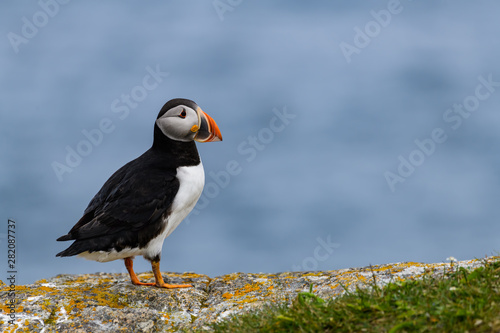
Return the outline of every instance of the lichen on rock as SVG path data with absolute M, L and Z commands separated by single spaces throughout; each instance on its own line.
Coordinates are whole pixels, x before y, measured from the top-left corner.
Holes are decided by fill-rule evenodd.
M 234 273 L 213 278 L 201 274 L 187 273 L 162 273 L 166 283 L 191 283 L 194 288 L 168 289 L 132 285 L 127 274 L 112 274 L 102 273 L 78 275 L 59 275 L 50 279 L 38 281 L 31 285 L 15 287 L 16 310 L 14 324 L 9 324 L 9 309 L 6 303 L 1 304 L 0 329 L 4 332 L 103 332 L 142 332 L 175 331 L 182 329 L 210 329 L 209 324 L 246 312 L 260 308 L 269 303 L 290 303 L 300 292 L 308 291 L 311 285 L 318 296 L 325 299 L 333 298 L 349 290 L 366 285 L 374 279 L 380 287 L 393 281 L 418 278 L 424 275 L 435 275 L 459 267 L 474 268 L 482 265 L 485 260 L 492 261 L 500 259 L 500 257 L 490 257 L 485 259 L 433 264 L 413 263 L 402 263 L 372 266 L 361 268 L 314 272 L 290 272 L 267 274 Z M 0 299 L 8 300 L 9 287 L 0 281 Z M 137 274 L 142 281 L 154 281 L 153 273 Z

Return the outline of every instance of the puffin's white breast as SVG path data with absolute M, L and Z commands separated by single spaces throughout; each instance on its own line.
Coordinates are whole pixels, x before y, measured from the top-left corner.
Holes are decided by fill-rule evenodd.
M 170 235 L 180 223 L 191 211 L 193 209 L 202 193 L 204 185 L 205 178 L 203 166 L 200 160 L 200 164 L 196 166 L 186 166 L 178 167 L 176 176 L 179 181 L 180 185 L 170 210 L 170 215 L 166 216 L 163 222 L 166 226 L 163 232 L 149 242 L 144 250 L 150 257 L 153 257 L 161 252 L 164 239 Z

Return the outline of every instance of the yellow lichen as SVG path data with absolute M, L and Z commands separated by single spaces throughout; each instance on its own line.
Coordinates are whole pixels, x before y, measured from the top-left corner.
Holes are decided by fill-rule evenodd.
M 185 278 L 209 278 L 206 275 L 193 273 L 185 273 L 180 277 Z
M 250 298 L 246 298 L 242 300 L 237 301 L 234 303 L 241 304 L 252 303 L 258 300 L 256 297 L 252 297 Z
M 228 299 L 232 298 L 233 296 L 233 294 L 227 292 L 223 294 L 222 297 L 227 300 Z
M 316 276 L 322 276 L 326 273 L 322 271 L 316 271 L 318 272 L 313 272 L 302 275 L 301 277 Z
M 356 277 L 360 280 L 364 282 L 368 279 L 364 276 L 359 274 L 356 274 Z
M 250 292 L 260 290 L 260 286 L 257 284 L 246 284 L 242 289 L 236 290 L 235 294 L 234 294 L 236 297 L 243 296 Z

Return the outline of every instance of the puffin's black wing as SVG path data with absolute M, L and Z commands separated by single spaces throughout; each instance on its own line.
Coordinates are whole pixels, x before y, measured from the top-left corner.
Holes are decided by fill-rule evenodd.
M 108 251 L 114 248 L 118 251 L 126 247 L 143 247 L 154 237 L 161 233 L 163 229 L 162 217 L 169 209 L 179 188 L 179 182 L 176 176 L 176 169 L 163 167 L 149 163 L 148 154 L 144 155 L 135 160 L 128 163 L 112 175 L 90 202 L 83 216 L 67 234 L 57 239 L 59 241 L 76 240 L 69 248 L 57 254 L 57 256 L 71 256 L 87 251 Z

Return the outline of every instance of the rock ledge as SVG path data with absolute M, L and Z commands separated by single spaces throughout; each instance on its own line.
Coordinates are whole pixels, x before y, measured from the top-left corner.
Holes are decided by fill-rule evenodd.
M 316 294 L 325 299 L 335 297 L 343 293 L 345 287 L 351 291 L 375 278 L 379 285 L 384 285 L 391 281 L 419 278 L 426 274 L 435 275 L 441 274 L 446 270 L 464 267 L 472 269 L 483 265 L 485 261 L 500 260 L 498 256 L 488 258 L 446 263 L 427 264 L 411 262 L 381 265 L 359 268 L 312 272 L 290 272 L 271 274 L 260 274 L 237 273 L 211 278 L 205 275 L 190 273 L 162 273 L 166 283 L 191 283 L 195 288 L 177 289 L 171 290 L 149 287 L 138 287 L 131 284 L 127 274 L 110 274 L 102 273 L 79 275 L 59 275 L 50 279 L 38 281 L 31 285 L 15 286 L 15 296 L 16 308 L 14 324 L 8 322 L 12 320 L 7 302 L 12 299 L 7 285 L 0 281 L 0 299 L 8 301 L 1 301 L 0 330 L 4 332 L 141 332 L 174 331 L 181 329 L 210 329 L 210 323 L 260 307 L 269 302 L 291 302 L 299 292 L 307 291 L 312 283 Z M 137 274 L 142 281 L 154 281 L 153 273 Z

